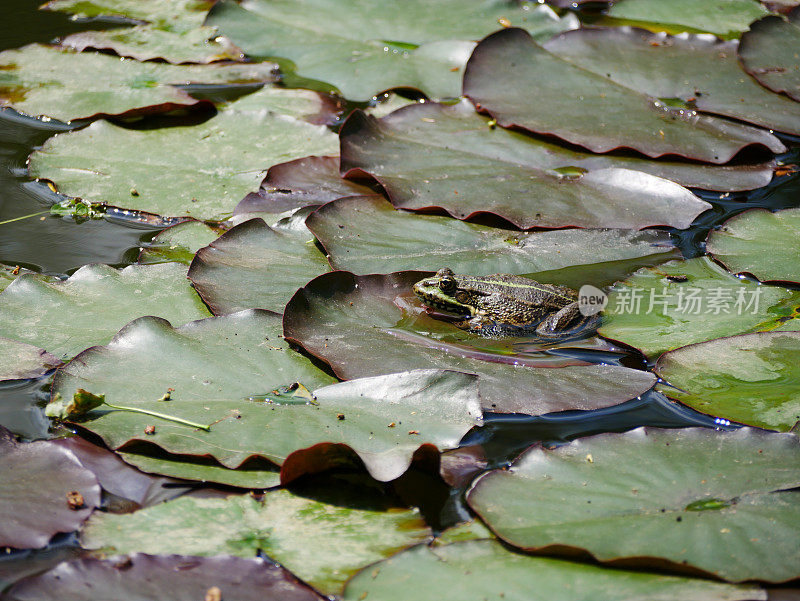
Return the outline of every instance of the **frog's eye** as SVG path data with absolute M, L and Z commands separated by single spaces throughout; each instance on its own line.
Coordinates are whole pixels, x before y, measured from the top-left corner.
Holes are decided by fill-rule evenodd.
M 456 280 L 452 277 L 442 277 L 439 282 L 439 287 L 443 292 L 448 293 L 453 292 L 456 288 Z

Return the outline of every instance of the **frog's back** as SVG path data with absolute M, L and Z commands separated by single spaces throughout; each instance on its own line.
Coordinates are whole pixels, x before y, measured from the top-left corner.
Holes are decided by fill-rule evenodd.
M 568 287 L 549 284 L 542 284 L 530 278 L 508 274 L 497 274 L 483 277 L 461 276 L 455 276 L 462 282 L 469 283 L 469 287 L 491 294 L 503 290 L 506 294 L 535 305 L 565 306 L 578 299 L 578 295 L 576 291 Z

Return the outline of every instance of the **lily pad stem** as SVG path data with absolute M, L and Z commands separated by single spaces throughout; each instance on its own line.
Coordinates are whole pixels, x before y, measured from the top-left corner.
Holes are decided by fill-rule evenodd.
M 10 223 L 41 215 L 46 214 L 50 214 L 51 212 L 50 210 L 46 210 L 14 218 L 5 220 L 4 221 L 0 221 L 0 225 L 4 225 Z
M 144 414 L 170 421 L 193 427 L 201 429 L 205 431 L 210 431 L 210 426 L 197 423 L 186 420 L 176 417 L 153 411 L 132 407 L 114 405 L 110 403 L 106 402 L 104 404 L 108 407 L 119 410 L 128 411 Z

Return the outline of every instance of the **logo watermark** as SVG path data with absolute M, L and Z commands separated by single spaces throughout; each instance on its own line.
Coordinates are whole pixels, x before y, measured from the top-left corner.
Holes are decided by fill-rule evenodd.
M 599 313 L 608 305 L 608 295 L 600 289 L 594 286 L 586 284 L 582 286 L 579 291 L 579 309 L 581 314 L 588 317 Z
M 579 291 L 579 309 L 582 315 L 589 316 L 596 315 L 608 307 L 606 313 L 619 315 L 624 314 L 648 315 L 654 312 L 685 315 L 758 314 L 762 288 L 741 286 L 733 287 L 700 288 L 688 286 L 674 288 L 662 287 L 660 291 L 655 288 L 646 289 L 633 287 L 625 287 L 615 290 L 609 307 L 609 296 L 603 291 L 593 285 L 583 285 Z

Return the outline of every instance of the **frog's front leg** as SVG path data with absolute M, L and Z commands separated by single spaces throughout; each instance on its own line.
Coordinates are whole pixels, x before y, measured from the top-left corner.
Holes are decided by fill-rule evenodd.
M 549 315 L 537 326 L 536 333 L 541 336 L 556 336 L 571 323 L 577 319 L 580 315 L 579 304 L 577 300 L 556 312 Z

